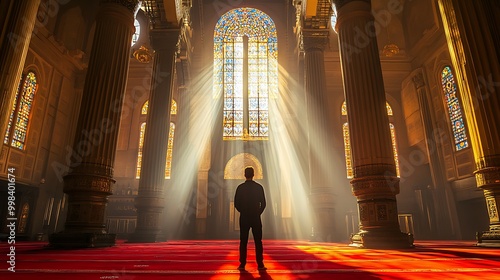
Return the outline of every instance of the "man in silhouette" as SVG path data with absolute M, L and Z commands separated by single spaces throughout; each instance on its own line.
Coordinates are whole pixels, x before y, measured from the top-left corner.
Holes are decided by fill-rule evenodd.
M 236 190 L 234 201 L 235 208 L 240 212 L 239 224 L 240 226 L 240 244 L 239 248 L 240 258 L 240 263 L 239 270 L 245 270 L 247 251 L 247 246 L 250 228 L 251 227 L 255 245 L 256 260 L 259 270 L 266 270 L 263 261 L 262 227 L 261 216 L 266 206 L 265 194 L 262 185 L 252 180 L 254 176 L 254 171 L 253 167 L 246 167 L 244 171 L 246 181 L 238 186 Z

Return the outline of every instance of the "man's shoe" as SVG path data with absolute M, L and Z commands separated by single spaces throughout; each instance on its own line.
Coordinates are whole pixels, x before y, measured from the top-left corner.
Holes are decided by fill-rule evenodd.
M 259 272 L 260 271 L 264 271 L 268 269 L 263 265 L 259 266 L 258 267 Z
M 241 271 L 245 271 L 245 266 L 243 265 L 239 265 L 237 269 Z

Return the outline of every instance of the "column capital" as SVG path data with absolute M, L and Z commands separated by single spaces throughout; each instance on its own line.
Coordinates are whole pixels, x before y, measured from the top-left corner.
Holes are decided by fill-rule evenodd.
M 368 0 L 333 0 L 333 4 L 334 3 L 337 10 L 341 8 L 343 6 L 348 3 L 353 2 L 359 1 L 366 2 L 370 3 L 372 1 Z
M 313 49 L 318 49 L 324 51 L 325 48 L 329 42 L 329 32 L 326 30 L 318 30 L 304 29 L 303 32 L 303 38 L 302 36 L 303 43 L 303 47 L 305 51 Z
M 150 31 L 150 42 L 151 46 L 155 51 L 166 50 L 174 50 L 178 48 L 181 32 L 181 28 L 173 28 L 171 29 L 154 29 Z
M 424 77 L 422 72 L 417 72 L 412 78 L 412 82 L 413 80 L 414 85 L 417 90 L 425 86 L 425 84 Z
M 100 2 L 101 4 L 106 3 L 112 3 L 121 5 L 128 9 L 130 12 L 135 13 L 137 10 L 139 6 L 139 0 L 101 0 Z

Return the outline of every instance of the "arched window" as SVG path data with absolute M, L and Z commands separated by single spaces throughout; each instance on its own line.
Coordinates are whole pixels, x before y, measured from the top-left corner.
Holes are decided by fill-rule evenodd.
M 167 144 L 166 162 L 165 175 L 165 179 L 170 179 L 171 175 L 172 159 L 173 149 L 173 145 L 175 128 L 175 124 L 171 121 L 169 131 L 169 136 Z
M 147 115 L 148 111 L 149 103 L 147 100 L 143 105 L 141 109 L 141 115 Z M 172 100 L 171 111 L 171 115 L 176 115 L 177 113 L 177 104 L 175 100 Z
M 267 140 L 269 133 L 269 121 L 268 102 L 269 96 L 277 96 L 278 89 L 277 40 L 276 28 L 272 19 L 262 11 L 252 8 L 238 8 L 230 11 L 223 15 L 217 23 L 214 32 L 214 91 L 218 97 L 221 92 L 223 96 L 223 140 Z
M 135 18 L 134 23 L 135 31 L 132 37 L 132 43 L 131 41 L 132 46 L 138 41 L 140 34 L 140 22 L 136 19 Z
M 142 164 L 142 155 L 144 140 L 145 128 L 146 124 L 147 123 L 143 122 L 140 127 L 139 143 L 138 150 L 137 162 L 136 175 L 136 179 L 139 179 L 140 177 L 141 168 Z
M 141 108 L 141 115 L 147 115 L 148 111 L 149 103 L 149 101 L 146 101 Z
M 171 115 L 176 115 L 177 113 L 177 104 L 175 100 L 172 100 L 171 111 Z
M 169 136 L 167 144 L 166 164 L 165 171 L 165 179 L 170 179 L 172 163 L 173 145 L 175 128 L 175 124 L 171 121 L 169 129 Z M 142 162 L 142 152 L 143 150 L 146 122 L 142 122 L 140 127 L 139 142 L 137 160 L 136 175 L 136 179 L 139 179 L 141 170 Z M 143 117 L 143 119 L 148 112 L 148 106 L 149 104 L 147 100 L 141 108 L 141 114 Z M 177 103 L 172 99 L 171 114 L 175 115 L 177 112 Z
M 33 102 L 38 86 L 36 79 L 36 75 L 32 72 L 29 72 L 25 77 L 24 82 L 20 85 L 16 94 L 13 106 L 4 139 L 4 144 L 6 144 L 24 151 L 26 142 L 29 120 Z
M 354 178 L 353 170 L 351 154 L 351 150 L 349 129 L 348 125 L 347 120 L 343 125 L 343 135 L 345 152 L 346 166 L 347 178 L 350 179 Z M 396 173 L 398 177 L 400 176 L 399 163 L 396 140 L 395 128 L 392 122 L 391 117 L 393 116 L 393 112 L 391 107 L 386 101 L 386 106 L 387 114 L 390 118 L 389 126 L 390 126 L 391 139 L 394 157 L 396 169 Z M 341 108 L 341 113 L 345 120 L 347 115 L 347 109 L 346 102 L 344 101 Z
M 18 233 L 20 233 L 21 234 L 26 232 L 27 222 L 28 224 L 29 212 L 29 205 L 28 203 L 24 203 L 21 209 L 21 216 L 20 214 L 19 220 Z
M 468 147 L 468 144 L 465 126 L 459 101 L 457 94 L 457 86 L 454 79 L 454 76 L 450 67 L 446 66 L 443 70 L 441 74 L 441 79 L 444 95 L 445 100 L 447 107 L 453 133 L 456 151 L 459 151 L 463 149 Z

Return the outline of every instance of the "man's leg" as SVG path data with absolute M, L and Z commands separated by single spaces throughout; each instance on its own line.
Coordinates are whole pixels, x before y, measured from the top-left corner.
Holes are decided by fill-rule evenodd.
M 248 221 L 247 221 L 240 216 L 240 221 L 239 219 L 240 225 L 240 244 L 239 249 L 240 257 L 239 259 L 240 263 L 240 267 L 238 268 L 244 268 L 246 264 L 247 252 L 247 246 L 249 234 L 250 227 Z
M 259 268 L 264 268 L 263 259 L 263 254 L 262 233 L 262 227 L 261 223 L 252 226 L 252 232 L 254 239 L 255 246 L 256 260 L 257 263 Z

